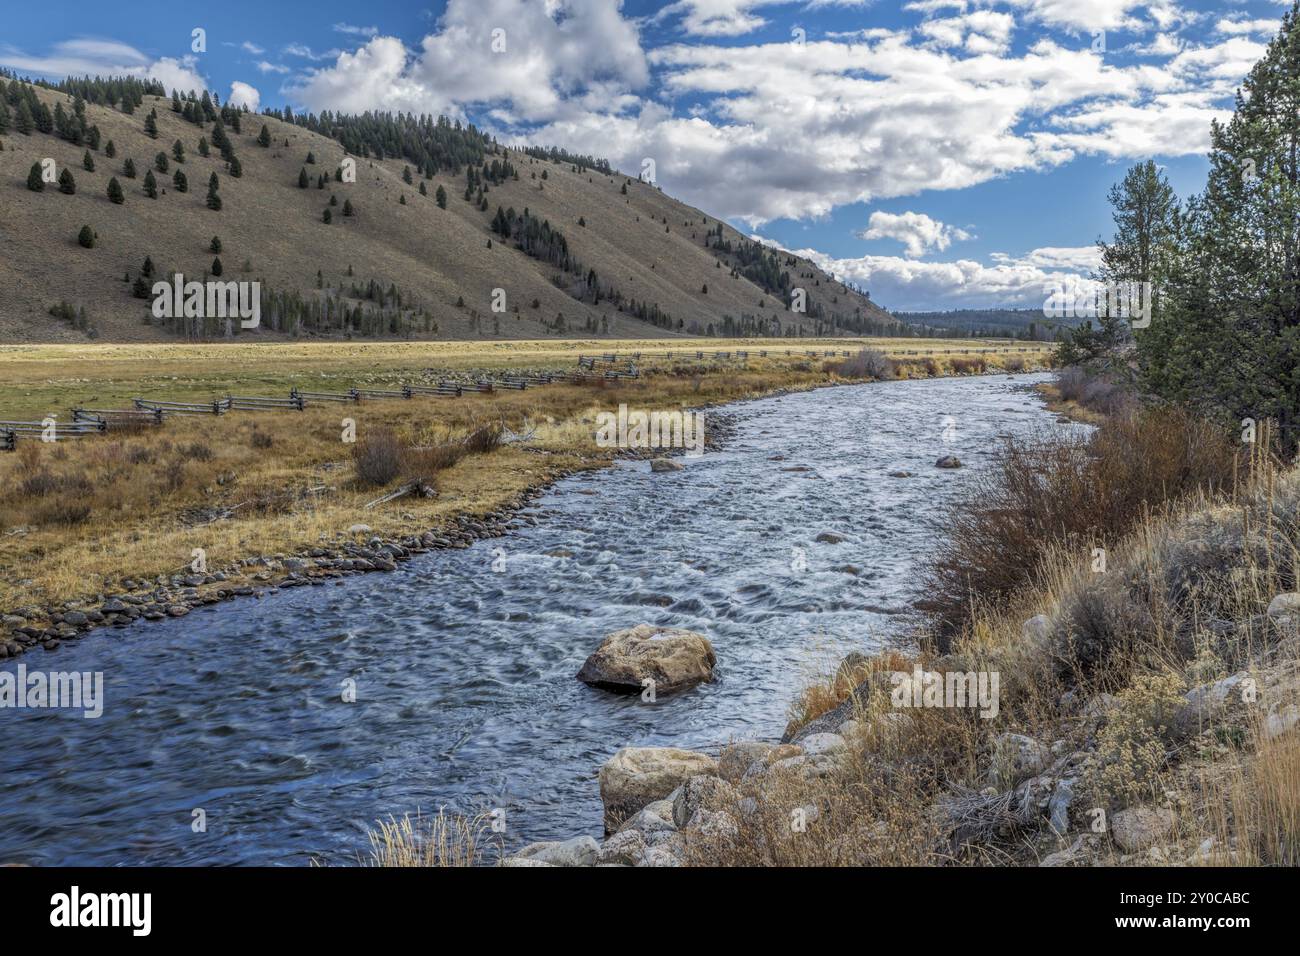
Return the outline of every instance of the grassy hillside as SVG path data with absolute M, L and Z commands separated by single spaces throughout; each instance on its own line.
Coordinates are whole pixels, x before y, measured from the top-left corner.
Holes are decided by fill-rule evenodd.
M 199 156 L 198 139 L 211 135 L 172 111 L 170 98 L 147 96 L 133 115 L 92 103 L 85 105 L 86 120 L 102 133 L 92 172 L 83 168 L 84 147 L 36 130 L 26 136 L 13 129 L 0 138 L 0 193 L 5 211 L 0 250 L 0 339 L 10 342 L 161 341 L 175 337 L 147 320 L 150 301 L 132 297 L 132 282 L 150 256 L 160 277 L 179 271 L 201 280 L 213 262 L 210 240 L 220 237 L 224 280 L 260 280 L 266 288 L 314 299 L 374 283 L 396 288 L 427 338 L 531 338 L 557 334 L 559 315 L 568 334 L 654 337 L 722 327 L 726 317 L 779 317 L 784 331 L 798 319 L 780 300 L 731 270 L 740 260 L 708 249 L 705 236 L 720 223 L 648 184 L 506 150 L 487 158 L 508 160 L 519 176 L 489 187 L 487 210 L 465 200 L 466 170 L 442 171 L 429 180 L 412 167 L 413 182 L 404 182 L 404 160 L 358 158 L 356 183 L 336 183 L 333 174 L 346 155 L 340 142 L 276 118 L 243 113 L 240 133 L 226 128 L 244 172 L 234 179 L 215 148 L 207 158 Z M 657 306 L 673 318 L 671 331 L 621 312 L 611 301 L 582 302 L 557 286 L 561 271 L 494 237 L 490 226 L 499 206 L 532 213 L 563 232 L 573 255 L 625 298 Z M 808 314 L 889 321 L 887 314 L 803 260 L 781 254 L 781 268 L 808 291 Z M 188 193 L 173 189 L 174 160 L 165 174 L 156 171 L 158 198 L 146 197 L 142 180 L 160 150 L 169 154 L 176 139 L 184 145 Z M 75 176 L 76 195 L 62 194 L 56 184 L 36 193 L 25 188 L 31 165 L 47 157 Z M 62 300 L 87 311 L 90 333 L 48 313 Z M 70 96 L 39 87 L 35 93 L 47 107 L 73 110 Z M 221 211 L 205 208 L 210 174 L 220 177 Z M 115 175 L 127 195 L 122 205 L 110 203 L 106 188 Z M 87 224 L 99 236 L 92 250 L 78 245 L 78 232 Z M 493 289 L 505 289 L 507 313 L 492 313 Z M 722 238 L 737 247 L 745 238 L 724 224 Z M 158 138 L 147 136 L 144 122 L 156 109 Z M 321 221 L 332 195 L 337 196 L 330 225 Z M 256 143 L 264 123 L 271 136 L 269 149 Z M 127 158 L 135 160 L 137 179 L 122 175 Z M 447 208 L 441 209 L 434 198 L 440 185 L 447 191 Z M 305 190 L 297 184 L 305 166 L 311 183 Z M 817 331 L 805 315 L 804 332 Z M 356 215 L 341 214 L 348 200 Z M 110 140 L 117 156 L 104 154 Z M 264 327 L 257 336 L 277 337 Z M 330 181 L 317 189 L 322 172 Z

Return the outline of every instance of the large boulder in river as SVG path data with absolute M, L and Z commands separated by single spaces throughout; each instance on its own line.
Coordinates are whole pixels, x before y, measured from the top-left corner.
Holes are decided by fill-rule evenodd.
M 653 680 L 655 694 L 669 693 L 711 680 L 716 658 L 710 643 L 704 636 L 687 630 L 642 624 L 607 635 L 577 674 L 578 679 L 593 686 L 625 693 L 640 693 L 646 679 Z
M 962 467 L 962 462 L 954 455 L 944 455 L 937 460 L 935 467 L 943 469 L 956 469 Z
M 623 822 L 651 803 L 665 798 L 688 779 L 698 775 L 717 776 L 718 764 L 710 755 L 675 748 L 661 747 L 635 748 L 622 748 L 602 766 L 599 773 L 600 792 L 604 808 L 604 822 L 606 834 L 615 832 Z

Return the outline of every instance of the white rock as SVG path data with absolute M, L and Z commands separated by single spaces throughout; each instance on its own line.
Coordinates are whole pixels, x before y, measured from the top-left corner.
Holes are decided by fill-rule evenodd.
M 1110 830 L 1113 841 L 1126 853 L 1134 853 L 1157 843 L 1170 833 L 1174 825 L 1174 813 L 1168 808 L 1135 807 L 1118 811 L 1110 818 Z
M 617 830 L 622 821 L 653 802 L 664 798 L 686 780 L 695 775 L 716 775 L 718 771 L 717 761 L 705 754 L 674 748 L 660 747 L 632 748 L 622 748 L 602 766 L 599 773 L 600 791 L 605 810 L 604 819 L 607 834 Z
M 816 733 L 800 739 L 800 744 L 806 755 L 813 755 L 846 751 L 847 746 L 843 737 L 838 734 L 830 733 Z
M 554 866 L 590 866 L 596 863 L 600 848 L 596 840 L 589 836 L 579 836 L 563 842 L 544 842 L 531 844 L 518 852 L 515 857 L 535 860 Z

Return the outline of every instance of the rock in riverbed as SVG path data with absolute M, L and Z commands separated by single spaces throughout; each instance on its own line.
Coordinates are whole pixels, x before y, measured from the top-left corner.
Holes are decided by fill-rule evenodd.
M 946 455 L 939 458 L 936 463 L 935 467 L 943 469 L 956 469 L 962 467 L 962 463 L 959 458 L 953 455 Z
M 664 458 L 655 458 L 650 463 L 651 472 L 674 472 L 681 471 L 685 468 L 682 464 L 672 459 Z
M 622 748 L 602 766 L 599 773 L 600 792 L 604 809 L 604 826 L 607 834 L 615 832 L 620 824 L 651 803 L 665 798 L 689 778 L 699 775 L 717 775 L 718 765 L 713 758 L 705 754 L 674 748 L 661 747 L 633 748 Z
M 710 643 L 703 635 L 686 630 L 642 624 L 607 635 L 577 674 L 578 679 L 593 686 L 624 693 L 641 693 L 645 679 L 653 680 L 655 693 L 669 693 L 711 680 L 716 658 Z

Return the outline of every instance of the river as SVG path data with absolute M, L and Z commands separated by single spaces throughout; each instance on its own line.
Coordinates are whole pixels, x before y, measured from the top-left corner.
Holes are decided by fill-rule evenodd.
M 730 406 L 736 432 L 722 450 L 687 460 L 682 472 L 654 474 L 634 461 L 561 481 L 526 510 L 536 523 L 464 550 L 421 554 L 393 571 L 208 606 L 182 618 L 93 633 L 52 653 L 32 651 L 0 667 L 103 672 L 106 704 L 97 720 L 66 710 L 0 710 L 0 861 L 55 865 L 351 863 L 367 850 L 366 826 L 393 813 L 505 808 L 508 844 L 601 832 L 597 769 L 625 744 L 713 748 L 729 738 L 778 738 L 800 684 L 853 648 L 872 649 L 897 632 L 919 585 L 918 568 L 941 533 L 942 506 L 997 452 L 998 436 L 1064 428 L 1027 388 L 1042 375 L 877 383 L 780 396 Z M 713 642 L 719 661 L 713 683 L 650 703 L 586 687 L 573 676 L 605 633 L 643 621 L 699 630 Z M 933 467 L 940 454 L 958 455 L 967 467 L 952 472 Z M 815 540 L 823 531 L 844 537 L 838 544 Z M 207 829 L 195 833 L 195 810 L 202 810 Z M 344 702 L 344 686 L 356 686 L 356 702 Z

